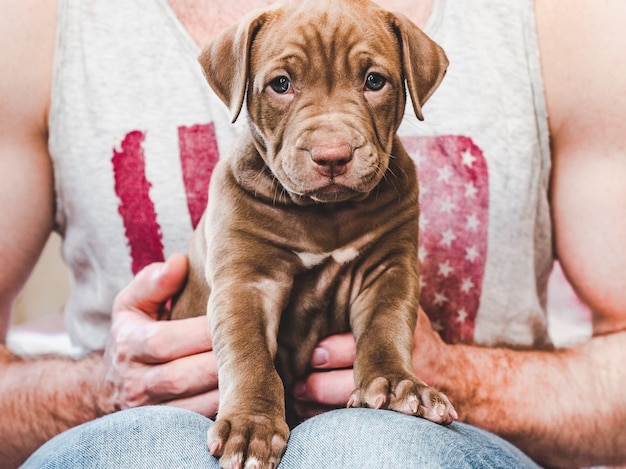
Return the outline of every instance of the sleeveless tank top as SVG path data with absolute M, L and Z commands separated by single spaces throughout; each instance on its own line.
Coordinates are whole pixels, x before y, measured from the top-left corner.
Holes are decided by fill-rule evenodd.
M 245 118 L 232 125 L 225 105 L 211 91 L 196 60 L 200 51 L 165 0 L 60 0 L 51 110 L 49 118 L 49 144 L 54 166 L 57 229 L 64 238 L 62 253 L 72 275 L 72 292 L 65 310 L 66 325 L 74 343 L 85 350 L 101 350 L 106 343 L 113 299 L 144 265 L 167 258 L 172 252 L 185 252 L 188 240 L 207 202 L 207 189 L 213 165 L 232 145 Z M 548 191 L 550 164 L 547 119 L 541 77 L 532 0 L 437 0 L 425 31 L 445 49 L 451 64 L 443 83 L 424 108 L 425 122 L 418 122 L 409 105 L 399 133 L 408 152 L 417 162 L 421 191 L 421 206 L 419 259 L 422 278 L 421 305 L 446 341 L 487 345 L 506 344 L 520 347 L 549 344 L 545 306 L 547 281 L 553 261 Z

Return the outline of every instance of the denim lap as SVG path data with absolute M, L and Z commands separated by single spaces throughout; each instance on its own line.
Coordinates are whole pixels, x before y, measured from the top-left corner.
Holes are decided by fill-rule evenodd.
M 352 469 L 381 468 L 534 468 L 538 467 L 518 449 L 494 435 L 462 423 L 455 423 L 446 427 L 417 418 L 390 411 L 363 409 L 343 409 L 326 413 L 305 421 L 292 431 L 287 450 L 279 467 L 284 469 L 331 468 Z M 206 445 L 206 432 L 212 421 L 193 412 L 166 406 L 138 408 L 119 412 L 76 427 L 52 439 L 38 450 L 22 467 L 26 469 L 37 468 L 164 468 L 219 468 L 218 461 L 209 454 Z

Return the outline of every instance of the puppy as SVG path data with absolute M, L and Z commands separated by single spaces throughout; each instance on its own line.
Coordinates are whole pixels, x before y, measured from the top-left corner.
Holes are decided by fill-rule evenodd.
M 234 123 L 246 102 L 249 125 L 233 153 L 218 163 L 211 179 L 209 205 L 191 241 L 190 272 L 186 287 L 173 308 L 173 318 L 208 314 L 219 371 L 220 405 L 218 416 L 208 435 L 208 446 L 223 467 L 276 467 L 286 447 L 289 431 L 286 421 L 285 398 L 289 399 L 295 381 L 306 375 L 312 351 L 322 337 L 351 330 L 358 343 L 354 365 L 355 388 L 347 405 L 391 409 L 446 424 L 458 418 L 447 397 L 415 377 L 412 365 L 413 336 L 418 309 L 419 287 L 417 252 L 418 222 L 418 187 L 415 167 L 396 134 L 404 114 L 406 83 L 416 115 L 422 120 L 422 106 L 443 79 L 448 63 L 444 51 L 403 15 L 387 12 L 368 0 L 281 0 L 265 10 L 253 12 L 229 28 L 204 49 L 199 59 L 209 84 L 230 109 Z

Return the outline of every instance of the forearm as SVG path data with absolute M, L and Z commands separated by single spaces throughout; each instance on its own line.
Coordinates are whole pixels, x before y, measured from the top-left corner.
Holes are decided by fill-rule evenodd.
M 443 390 L 451 399 L 463 420 L 496 433 L 514 443 L 541 464 L 558 467 L 577 467 L 604 464 L 623 464 L 626 460 L 626 434 L 623 430 L 626 422 L 626 375 L 620 370 L 626 356 L 623 345 L 626 340 L 626 332 L 600 337 L 571 349 L 556 351 L 518 351 L 459 345 L 446 347 L 449 358 L 432 363 L 431 384 Z
M 94 355 L 78 360 L 60 357 L 49 357 L 38 359 L 22 359 L 8 352 L 4 346 L 0 345 L 0 433 L 0 461 L 3 461 L 3 467 L 16 467 L 41 445 L 54 436 L 74 426 L 91 420 L 108 412 L 103 385 L 104 366 L 100 356 Z

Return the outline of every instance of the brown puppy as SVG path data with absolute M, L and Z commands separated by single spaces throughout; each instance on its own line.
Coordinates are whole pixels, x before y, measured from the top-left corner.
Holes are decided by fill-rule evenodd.
M 443 50 L 404 16 L 390 13 L 367 0 L 282 0 L 265 10 L 251 13 L 211 42 L 199 57 L 209 83 L 237 119 L 245 100 L 250 124 L 234 152 L 215 167 L 210 189 L 209 206 L 193 237 L 190 252 L 191 269 L 187 286 L 174 308 L 173 318 L 208 314 L 219 367 L 220 410 L 207 438 L 211 453 L 221 458 L 221 467 L 276 467 L 286 447 L 289 431 L 285 418 L 285 387 L 289 398 L 295 380 L 305 376 L 313 349 L 324 336 L 352 330 L 357 342 L 354 372 L 356 387 L 347 405 L 392 409 L 447 424 L 457 417 L 447 398 L 418 379 L 412 369 L 413 334 L 418 309 L 419 285 L 417 258 L 418 214 L 417 170 L 396 136 L 405 108 L 405 82 L 418 118 L 422 118 L 421 107 L 443 78 L 448 63 Z

